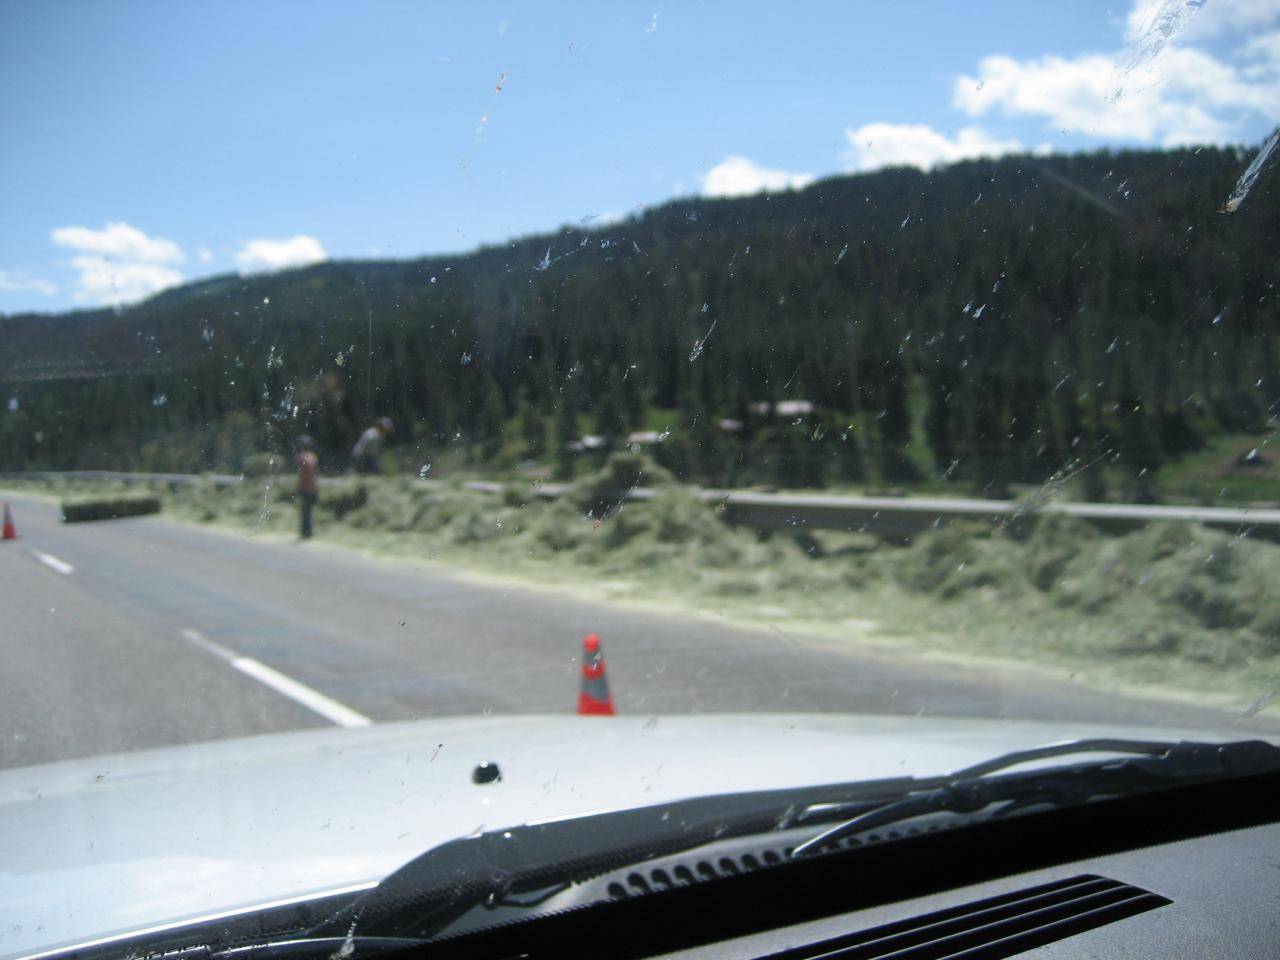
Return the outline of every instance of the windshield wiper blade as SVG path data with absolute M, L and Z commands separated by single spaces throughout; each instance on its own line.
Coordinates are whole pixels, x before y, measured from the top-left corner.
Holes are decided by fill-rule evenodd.
M 1026 807 L 1074 805 L 1102 797 L 1114 797 L 1227 778 L 1280 772 L 1280 747 L 1260 740 L 1219 743 L 1107 740 L 1079 740 L 1011 753 L 953 773 L 945 782 L 878 806 L 841 822 L 794 848 L 793 859 L 813 854 L 851 836 L 936 812 L 975 813 L 997 803 L 1007 804 L 994 814 L 1000 817 Z M 1097 752 L 1127 752 L 1139 756 L 1056 766 L 991 776 L 994 771 L 1048 757 Z
M 1081 739 L 1007 753 L 943 776 L 895 778 L 705 796 L 663 804 L 517 826 L 448 841 L 414 858 L 336 914 L 305 933 L 310 937 L 360 936 L 430 938 L 478 906 L 534 906 L 570 885 L 644 861 L 693 849 L 711 842 L 837 820 L 842 823 L 798 847 L 792 856 L 815 852 L 843 836 L 892 821 L 939 810 L 982 808 L 997 799 L 1054 798 L 1062 804 L 1071 796 L 1097 795 L 1099 769 L 1126 770 L 1113 776 L 1111 786 L 1128 792 L 1185 781 L 1280 769 L 1280 748 L 1256 741 L 1225 745 L 1124 739 Z M 1142 759 L 1070 767 L 1088 773 L 1064 774 L 1062 767 L 994 777 L 992 773 L 1024 763 L 1060 756 L 1094 753 L 1130 753 Z M 1124 764 L 1156 764 L 1159 776 Z
M 354 929 L 362 936 L 426 938 L 437 934 L 476 906 L 532 906 L 572 884 L 642 861 L 687 850 L 718 840 L 770 832 L 800 823 L 846 816 L 851 809 L 867 809 L 908 795 L 931 782 L 902 777 L 855 782 L 705 796 L 662 804 L 516 826 L 452 840 L 428 850 L 386 877 L 374 888 L 307 933 L 309 937 L 344 936 Z M 830 815 L 803 816 L 815 805 L 830 805 Z

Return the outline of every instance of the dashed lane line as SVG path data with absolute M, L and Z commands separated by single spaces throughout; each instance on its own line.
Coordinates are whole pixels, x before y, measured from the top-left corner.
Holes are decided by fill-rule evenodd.
M 223 660 L 232 667 L 339 726 L 346 728 L 364 727 L 372 724 L 372 719 L 255 659 L 238 655 L 233 651 L 203 636 L 199 631 L 188 628 L 181 631 L 182 636 L 190 642 Z
M 39 550 L 32 549 L 31 553 L 39 562 L 63 575 L 71 575 L 74 571 L 74 566 L 54 556 Z

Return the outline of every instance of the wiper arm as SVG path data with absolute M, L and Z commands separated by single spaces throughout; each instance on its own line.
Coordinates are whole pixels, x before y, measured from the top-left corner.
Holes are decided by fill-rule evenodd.
M 1082 739 L 1008 753 L 946 775 L 923 778 L 907 777 L 699 797 L 665 804 L 512 827 L 448 841 L 413 859 L 323 923 L 306 932 L 307 937 L 403 937 L 424 939 L 438 934 L 477 906 L 532 906 L 570 885 L 640 862 L 689 850 L 712 842 L 836 820 L 843 822 L 796 848 L 794 857 L 816 852 L 844 836 L 921 814 L 949 810 L 976 810 L 1002 800 L 1060 804 L 1105 794 L 1168 786 L 1174 783 L 1280 769 L 1280 749 L 1258 740 L 1227 745 L 1118 739 Z M 991 773 L 1034 760 L 1087 753 L 1133 753 L 1136 759 L 988 777 Z
M 1023 807 L 1073 805 L 1105 796 L 1122 796 L 1185 784 L 1280 771 L 1280 748 L 1263 741 L 1244 741 L 1222 744 L 1191 742 L 1170 743 L 1120 740 L 1078 740 L 1010 753 L 953 773 L 945 783 L 878 806 L 845 820 L 796 847 L 791 856 L 802 857 L 821 851 L 844 838 L 920 816 L 941 812 L 974 813 L 999 802 L 1007 804 L 994 814 L 1000 817 Z M 1057 756 L 1098 752 L 1127 752 L 1141 755 L 1119 760 L 1098 761 L 991 776 L 986 775 L 1021 763 Z
M 931 782 L 905 777 L 707 796 L 663 804 L 517 826 L 448 841 L 413 859 L 332 917 L 307 932 L 307 937 L 342 937 L 354 929 L 359 936 L 426 938 L 435 935 L 476 906 L 531 906 L 549 897 L 567 886 L 642 861 L 687 850 L 718 840 L 769 832 L 801 823 L 847 816 L 850 810 L 876 807 L 925 787 Z M 830 814 L 807 814 L 816 805 L 829 805 Z

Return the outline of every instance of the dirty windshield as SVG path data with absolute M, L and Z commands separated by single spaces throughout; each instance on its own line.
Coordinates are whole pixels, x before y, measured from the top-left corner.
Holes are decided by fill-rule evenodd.
M 118 807 L 79 808 L 58 868 L 130 857 L 96 853 L 139 814 L 111 792 L 149 776 L 190 862 L 223 863 L 191 836 L 273 839 L 283 796 L 263 770 L 323 769 L 346 789 L 413 781 L 419 803 L 446 789 L 425 778 L 452 761 L 468 790 L 535 787 L 539 802 L 607 806 L 716 790 L 695 773 L 730 741 L 741 756 L 807 717 L 865 732 L 1039 726 L 1030 743 L 1092 723 L 1120 730 L 1276 731 L 1280 674 L 1280 272 L 1280 4 L 1248 0 L 1021 3 L 468 5 L 11 2 L 0 5 L 0 443 L 0 769 L 15 798 L 74 788 Z M 327 788 L 290 822 L 290 852 L 400 812 L 326 804 Z M 331 872 L 364 882 L 428 843 L 424 833 L 396 824 L 380 861 L 353 856 Z M 579 768 L 557 753 L 598 734 L 649 742 L 681 729 L 640 764 L 623 738 Z M 458 835 L 502 819 L 473 800 L 441 832 Z M 235 805 L 194 786 L 234 765 Z

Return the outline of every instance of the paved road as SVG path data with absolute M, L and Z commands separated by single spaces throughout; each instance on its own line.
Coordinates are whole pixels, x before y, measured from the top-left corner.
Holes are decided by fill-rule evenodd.
M 442 575 L 436 568 L 375 562 L 335 547 L 253 539 L 147 518 L 63 526 L 53 504 L 13 497 L 21 540 L 0 545 L 0 768 L 113 751 L 339 723 L 348 725 L 437 715 L 569 712 L 577 699 L 579 638 L 588 631 L 602 634 L 618 710 L 631 714 L 718 711 L 841 711 L 1217 725 L 1228 719 L 1215 711 L 1101 694 L 1025 671 L 1000 672 L 833 649 L 828 642 L 588 603 L 531 590 L 479 585 Z

